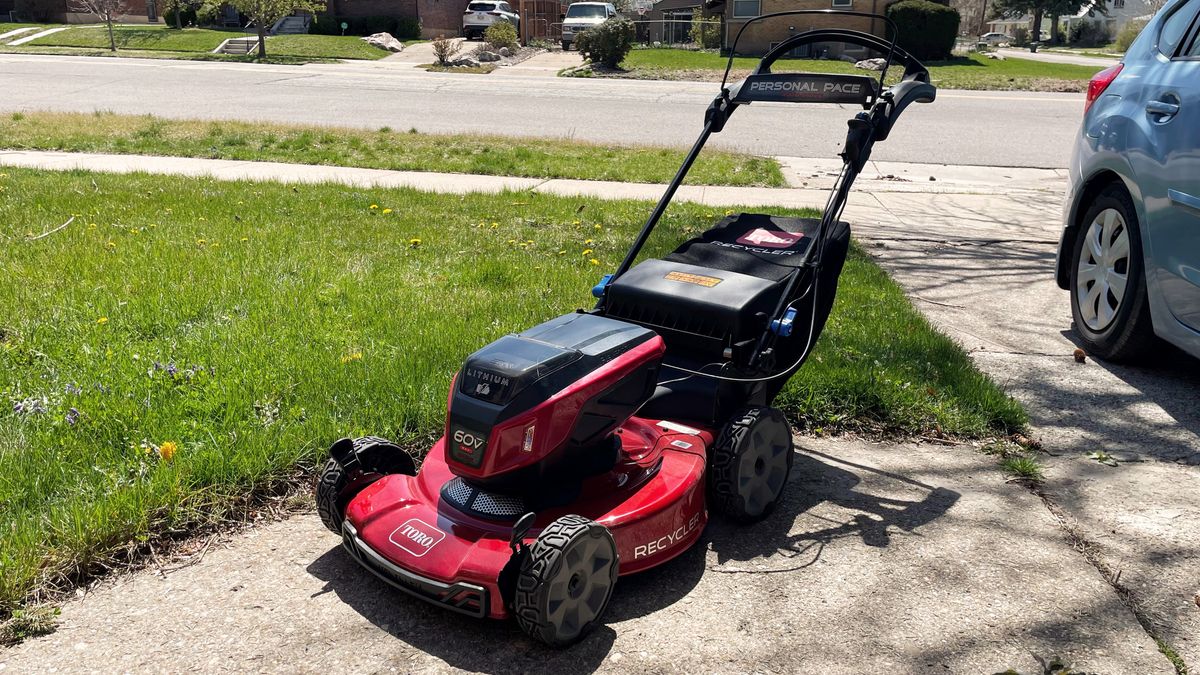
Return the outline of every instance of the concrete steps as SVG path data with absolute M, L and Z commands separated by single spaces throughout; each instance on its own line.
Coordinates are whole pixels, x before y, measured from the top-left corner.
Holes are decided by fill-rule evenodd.
M 272 35 L 291 34 L 304 34 L 308 33 L 309 23 L 307 18 L 298 16 L 287 16 L 275 23 L 270 32 Z
M 225 41 L 215 49 L 213 53 L 239 55 L 245 55 L 254 51 L 257 47 L 258 40 L 257 36 L 232 38 Z

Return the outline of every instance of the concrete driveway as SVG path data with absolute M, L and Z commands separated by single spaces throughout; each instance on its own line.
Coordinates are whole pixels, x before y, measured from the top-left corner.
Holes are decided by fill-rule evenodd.
M 1106 68 L 1119 62 L 1119 58 L 1104 58 L 1050 51 L 1031 52 L 1027 49 L 1007 48 L 1000 48 L 995 51 L 1007 58 L 1014 58 L 1054 63 L 1089 66 L 1095 66 L 1099 69 Z

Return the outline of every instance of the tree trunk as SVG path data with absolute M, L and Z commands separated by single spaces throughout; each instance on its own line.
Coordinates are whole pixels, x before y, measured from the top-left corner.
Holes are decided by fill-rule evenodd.
M 988 0 L 983 0 L 982 8 L 978 24 L 977 35 L 982 35 L 987 31 L 985 30 L 987 18 L 987 10 Z
M 1060 37 L 1059 22 L 1060 18 L 1057 14 L 1052 14 L 1051 17 L 1052 24 L 1051 29 L 1050 40 L 1051 44 L 1057 45 L 1060 44 Z
M 110 39 L 110 51 L 116 52 L 117 50 L 113 28 L 113 18 L 111 14 L 106 17 L 106 21 L 107 25 L 108 35 Z
M 256 21 L 258 36 L 258 57 L 262 59 L 266 58 L 266 27 L 262 21 Z
M 1036 43 L 1040 42 L 1040 36 L 1043 10 L 1039 7 L 1033 10 L 1031 26 L 1031 43 Z
M 181 18 L 182 10 L 183 6 L 181 1 L 178 1 L 174 9 L 176 16 L 176 25 L 177 29 L 182 30 L 182 22 Z

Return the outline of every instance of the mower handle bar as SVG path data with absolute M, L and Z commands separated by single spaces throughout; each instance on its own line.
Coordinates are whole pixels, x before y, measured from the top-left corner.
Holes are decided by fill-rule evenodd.
M 744 31 L 752 24 L 772 18 L 801 15 L 828 15 L 853 16 L 883 20 L 890 30 L 891 37 L 890 42 L 886 42 L 872 35 L 855 31 L 842 31 L 838 29 L 819 29 L 807 31 L 786 39 L 762 57 L 756 73 L 762 72 L 765 63 L 767 68 L 784 54 L 800 44 L 817 40 L 797 41 L 800 38 L 818 33 L 827 34 L 837 32 L 856 33 L 873 39 L 877 44 L 856 43 L 865 46 L 871 46 L 886 52 L 886 58 L 889 65 L 896 50 L 896 40 L 899 32 L 896 23 L 885 15 L 848 10 L 821 9 L 823 10 L 793 10 L 760 15 L 745 22 L 739 29 L 731 46 L 726 68 L 721 83 L 721 89 L 725 89 L 737 50 L 737 46 Z M 886 63 L 879 80 L 880 90 L 882 90 L 887 68 Z

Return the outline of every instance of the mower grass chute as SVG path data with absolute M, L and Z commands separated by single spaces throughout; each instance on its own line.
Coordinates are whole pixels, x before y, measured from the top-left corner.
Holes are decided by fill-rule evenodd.
M 936 94 L 924 66 L 891 42 L 855 30 L 819 29 L 792 36 L 772 48 L 745 80 L 722 88 L 706 112 L 704 130 L 618 268 L 592 290 L 599 300 L 593 309 L 560 316 L 518 334 L 505 336 L 470 355 L 451 383 L 444 431 L 418 470 L 400 447 L 376 437 L 338 440 L 316 486 L 319 516 L 357 562 L 393 587 L 474 618 L 514 618 L 527 634 L 552 646 L 571 645 L 599 623 L 619 578 L 668 562 L 697 542 L 712 511 L 745 523 L 767 517 L 778 503 L 793 463 L 792 431 L 783 413 L 770 405 L 787 380 L 805 362 L 829 315 L 849 243 L 849 226 L 839 220 L 851 186 L 877 142 L 886 138 L 897 117 L 912 101 L 931 102 Z M 849 121 L 842 168 L 821 219 L 743 213 L 729 216 L 659 260 L 637 257 L 710 135 L 721 131 L 735 109 L 757 102 L 852 103 L 864 108 Z M 886 67 L 877 80 L 864 76 L 771 72 L 777 59 L 799 48 L 833 40 L 875 49 L 906 68 L 901 82 L 885 90 Z M 855 12 L 805 10 L 766 15 L 746 23 L 795 14 L 842 14 L 882 19 L 896 33 L 887 17 Z

